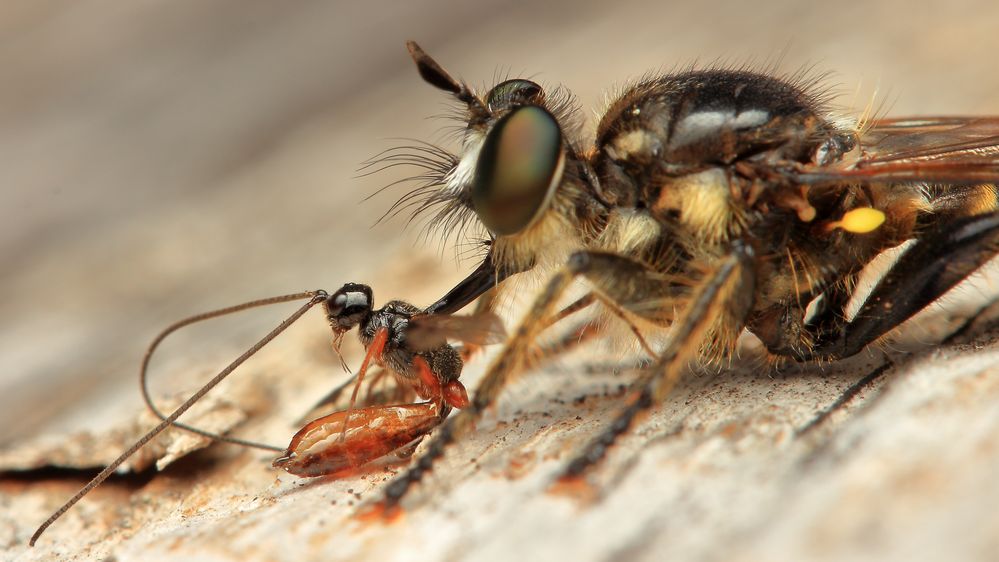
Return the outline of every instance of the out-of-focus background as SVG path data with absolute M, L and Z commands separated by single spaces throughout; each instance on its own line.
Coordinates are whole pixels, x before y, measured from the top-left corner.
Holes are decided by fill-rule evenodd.
M 158 328 L 184 315 L 259 297 L 362 280 L 374 286 L 376 298 L 400 297 L 427 305 L 472 267 L 398 220 L 372 225 L 402 191 L 390 191 L 361 202 L 399 174 L 358 177 L 359 164 L 405 137 L 439 141 L 447 121 L 426 118 L 447 111 L 445 96 L 420 81 L 404 49 L 405 39 L 415 39 L 451 72 L 478 86 L 508 73 L 568 87 L 576 94 L 591 125 L 609 93 L 643 73 L 698 61 L 773 62 L 790 71 L 814 64 L 842 94 L 836 102 L 859 112 L 874 97 L 891 114 L 999 114 L 999 4 L 989 0 L 953 2 L 933 8 L 904 1 L 813 3 L 586 1 L 543 3 L 497 0 L 486 3 L 439 1 L 363 4 L 346 2 L 50 0 L 5 2 L 0 9 L 0 419 L 0 448 L 12 450 L 41 435 L 55 436 L 109 426 L 141 409 L 133 379 L 143 348 Z M 651 558 L 664 552 L 709 560 L 789 552 L 801 555 L 881 552 L 896 557 L 924 554 L 896 542 L 923 523 L 892 530 L 890 517 L 848 536 L 789 539 L 820 512 L 762 511 L 781 530 L 754 542 L 751 524 L 726 524 L 689 512 L 672 528 L 667 514 L 635 514 L 633 523 L 599 541 L 600 517 L 593 515 L 578 527 L 549 529 L 535 538 L 517 526 L 503 539 L 510 512 L 477 512 L 473 494 L 449 506 L 446 491 L 433 504 L 450 515 L 448 539 L 415 539 L 417 527 L 366 535 L 368 543 L 343 547 L 350 535 L 305 535 L 313 542 L 294 551 L 278 538 L 261 543 L 258 558 L 281 559 L 294 553 L 337 558 L 347 553 L 384 560 L 432 556 L 501 558 L 537 541 L 539 552 L 559 552 L 552 537 L 589 536 L 587 549 L 562 544 L 576 559 Z M 52 510 L 83 479 L 48 477 L 51 498 L 23 477 L 0 487 L 0 544 L 9 557 L 44 558 L 53 552 L 115 553 L 124 559 L 161 558 L 173 547 L 180 557 L 210 544 L 213 560 L 247 555 L 248 545 L 230 551 L 212 540 L 211 525 L 183 527 L 196 508 L 183 513 L 161 541 L 125 528 L 98 502 L 88 511 L 113 531 L 87 535 L 79 523 L 53 528 L 42 551 L 26 552 L 23 544 L 38 514 Z M 281 314 L 252 314 L 179 337 L 163 352 L 163 373 L 198 364 L 192 377 L 209 375 L 213 364 L 236 354 Z M 321 388 L 338 375 L 319 319 L 289 338 L 284 359 L 264 363 L 280 377 L 280 364 Z M 302 507 L 298 517 L 313 521 L 340 489 L 331 484 L 315 507 Z M 680 489 L 660 509 L 680 510 L 692 500 Z M 813 411 L 825 404 L 807 393 L 815 378 L 796 381 Z M 966 555 L 984 550 L 981 526 L 972 536 Z M 163 393 L 190 388 L 186 383 L 156 382 Z M 510 482 L 486 478 L 487 496 Z M 273 478 L 259 454 L 250 469 Z M 927 541 L 943 544 L 951 531 L 938 529 Z M 558 463 L 548 462 L 537 480 L 554 475 Z M 944 499 L 946 509 L 979 511 Z M 602 420 L 621 402 L 601 404 Z M 727 540 L 693 540 L 714 531 Z M 735 499 L 719 489 L 716 506 Z M 296 497 L 281 497 L 277 505 L 295 504 Z M 258 486 L 239 493 L 265 495 Z M 177 503 L 181 492 L 161 492 Z M 999 533 L 994 516 L 985 526 Z

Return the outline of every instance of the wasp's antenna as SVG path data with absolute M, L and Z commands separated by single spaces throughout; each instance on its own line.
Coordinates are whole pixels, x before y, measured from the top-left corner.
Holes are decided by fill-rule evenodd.
M 151 342 L 146 351 L 141 364 L 139 377 L 142 396 L 149 410 L 161 420 L 166 420 L 168 416 L 159 410 L 155 404 L 149 390 L 148 381 L 148 368 L 154 352 L 166 337 L 181 328 L 203 321 L 235 313 L 254 308 L 293 301 L 311 297 L 319 292 L 304 292 L 257 300 L 198 314 L 178 321 L 165 328 Z M 281 453 L 285 448 L 223 435 L 208 431 L 180 422 L 174 422 L 173 426 L 217 441 Z
M 47 528 L 92 490 L 101 484 L 126 460 L 165 429 L 174 424 L 179 417 L 239 366 L 290 326 L 314 306 L 325 301 L 329 297 L 325 291 L 318 290 L 257 301 L 214 312 L 216 316 L 227 310 L 234 311 L 256 306 L 309 298 L 311 299 L 221 371 L 152 430 L 147 433 L 105 468 L 44 522 L 39 527 L 29 540 L 29 546 L 33 546 Z M 166 330 L 154 342 L 143 363 L 144 367 L 152 350 L 167 334 L 180 327 L 212 316 L 212 311 L 177 323 Z

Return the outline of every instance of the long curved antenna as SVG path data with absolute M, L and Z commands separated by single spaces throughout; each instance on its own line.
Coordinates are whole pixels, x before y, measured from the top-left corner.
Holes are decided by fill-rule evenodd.
M 142 395 L 143 399 L 149 410 L 161 420 L 166 420 L 168 416 L 160 411 L 153 401 L 148 384 L 148 368 L 154 352 L 166 337 L 181 328 L 203 321 L 254 308 L 309 298 L 319 293 L 319 291 L 313 291 L 273 297 L 251 301 L 236 305 L 202 313 L 180 320 L 163 329 L 152 341 L 146 351 L 141 364 L 139 377 Z M 254 448 L 280 453 L 284 452 L 285 448 L 218 434 L 176 421 L 173 426 L 214 440 Z
M 279 299 L 294 300 L 298 298 L 310 298 L 310 300 L 226 367 L 155 427 L 130 447 L 82 488 L 69 500 L 46 520 L 35 532 L 29 540 L 29 546 L 33 546 L 46 529 L 87 494 L 110 476 L 122 463 L 166 428 L 174 424 L 178 418 L 240 365 L 253 355 L 296 321 L 315 305 L 323 302 L 329 295 L 324 291 L 320 290 L 275 298 Z

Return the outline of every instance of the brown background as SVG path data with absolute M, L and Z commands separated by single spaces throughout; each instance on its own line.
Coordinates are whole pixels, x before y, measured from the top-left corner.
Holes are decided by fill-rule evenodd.
M 374 285 L 376 297 L 402 297 L 425 305 L 471 267 L 397 220 L 369 228 L 395 198 L 387 194 L 360 201 L 396 176 L 355 177 L 360 163 L 404 137 L 439 140 L 444 97 L 418 80 L 402 43 L 415 38 L 449 70 L 478 86 L 507 73 L 565 85 L 576 93 L 591 123 L 607 93 L 646 71 L 699 61 L 773 61 L 790 71 L 809 64 L 832 72 L 844 106 L 862 110 L 875 92 L 890 114 L 999 114 L 999 5 L 991 1 L 947 2 L 947 7 L 903 1 L 818 3 L 794 2 L 465 2 L 357 3 L 335 2 L 54 0 L 6 2 L 0 8 L 0 399 L 0 447 L 10 450 L 78 429 L 98 433 L 132 418 L 140 407 L 133 377 L 143 347 L 159 327 L 186 314 L 264 296 L 361 280 Z M 971 557 L 997 552 L 996 487 L 979 490 L 997 463 L 996 374 L 984 370 L 992 344 L 983 344 L 972 364 L 963 383 L 916 368 L 943 359 L 930 353 L 895 370 L 888 387 L 901 405 L 845 420 L 820 443 L 789 445 L 759 421 L 772 406 L 782 436 L 832 402 L 866 367 L 772 379 L 749 371 L 691 385 L 687 418 L 666 407 L 620 461 L 631 467 L 676 462 L 686 469 L 624 472 L 617 497 L 581 512 L 538 493 L 593 426 L 565 426 L 568 450 L 559 450 L 548 419 L 603 421 L 621 400 L 605 400 L 583 412 L 547 404 L 546 395 L 569 397 L 621 380 L 549 378 L 511 390 L 497 416 L 513 423 L 507 448 L 495 430 L 465 444 L 454 458 L 490 457 L 483 472 L 450 474 L 446 465 L 423 497 L 428 512 L 398 527 L 340 534 L 347 488 L 375 497 L 381 478 L 311 487 L 297 497 L 280 497 L 299 484 L 287 478 L 275 484 L 264 453 L 238 456 L 241 479 L 219 500 L 210 470 L 187 466 L 141 490 L 142 504 L 114 511 L 95 497 L 54 527 L 39 549 L 25 552 L 23 544 L 37 520 L 71 493 L 84 477 L 29 476 L 4 480 L 0 493 L 0 544 L 11 558 L 44 559 L 57 551 L 153 559 L 210 551 L 216 559 L 375 556 L 385 560 L 417 556 L 500 559 L 515 552 L 571 554 L 580 559 L 674 555 L 706 559 L 863 554 L 906 557 L 931 555 L 933 544 Z M 320 320 L 313 319 L 243 376 L 285 381 L 261 392 L 293 396 L 281 419 L 290 420 L 338 374 Z M 162 356 L 163 393 L 184 389 L 275 321 L 264 312 L 180 335 Z M 867 424 L 896 422 L 942 434 L 939 440 L 906 432 L 917 459 L 864 463 L 831 508 L 812 484 L 849 477 L 854 443 L 841 440 L 873 431 Z M 677 427 L 721 427 L 736 422 L 767 437 L 717 455 L 712 441 L 640 455 Z M 927 407 L 969 385 L 968 396 L 939 401 L 956 435 L 986 435 L 966 445 L 982 455 L 965 456 Z M 842 447 L 826 473 L 809 473 L 798 460 Z M 962 479 L 931 460 L 957 449 L 955 463 L 977 474 Z M 520 454 L 533 460 L 528 478 L 503 479 Z M 110 486 L 103 501 L 136 499 L 127 480 Z M 794 450 L 782 456 L 741 457 L 755 443 L 773 454 L 775 441 Z M 272 419 L 264 431 L 274 443 L 288 438 L 290 424 Z M 959 492 L 924 491 L 954 477 L 967 484 Z M 519 494 L 536 499 L 502 510 L 497 498 Z M 905 377 L 921 377 L 913 403 L 905 402 Z M 697 459 L 720 459 L 709 482 Z M 160 535 L 138 529 L 150 521 L 163 526 Z M 197 506 L 187 493 L 209 487 Z M 871 437 L 869 456 L 887 451 Z M 225 510 L 258 510 L 257 519 Z M 989 285 L 970 296 L 982 302 Z M 473 382 L 481 363 L 465 375 Z

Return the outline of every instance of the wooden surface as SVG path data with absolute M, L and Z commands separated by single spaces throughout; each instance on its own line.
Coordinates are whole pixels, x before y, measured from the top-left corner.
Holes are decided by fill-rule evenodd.
M 63 464 L 106 462 L 122 448 L 142 409 L 134 378 L 143 347 L 159 328 L 181 316 L 258 297 L 359 281 L 373 284 L 377 300 L 398 297 L 426 305 L 473 266 L 396 220 L 369 227 L 395 200 L 392 192 L 360 201 L 397 176 L 356 177 L 360 162 L 400 142 L 393 137 L 441 140 L 443 95 L 420 82 L 405 53 L 404 39 L 415 39 L 452 72 L 479 86 L 507 73 L 565 85 L 577 94 L 590 122 L 607 94 L 641 73 L 692 61 L 774 61 L 790 71 L 808 63 L 833 72 L 842 105 L 862 110 L 875 90 L 891 114 L 999 114 L 999 4 L 963 1 L 935 10 L 900 1 L 827 3 L 575 2 L 562 4 L 429 2 L 366 6 L 333 2 L 24 0 L 0 6 L 0 319 L 0 455 L 6 468 L 25 468 L 26 457 Z M 629 374 L 584 370 L 603 349 L 528 377 L 506 392 L 498 410 L 454 450 L 407 504 L 407 516 L 391 526 L 364 524 L 352 518 L 357 505 L 376 498 L 394 468 L 336 481 L 302 481 L 273 471 L 269 454 L 216 446 L 184 459 L 159 474 L 115 477 L 52 527 L 33 550 L 24 546 L 33 529 L 94 472 L 38 470 L 0 475 L 0 544 L 4 559 L 243 560 L 573 559 L 577 560 L 994 559 L 999 549 L 999 382 L 997 337 L 986 321 L 952 343 L 935 344 L 996 293 L 994 270 L 902 332 L 896 345 L 840 364 L 771 372 L 746 356 L 718 374 L 693 374 L 615 452 L 595 478 L 604 495 L 593 504 L 544 493 L 559 468 L 621 405 Z M 295 430 L 292 421 L 343 375 L 330 351 L 322 319 L 314 315 L 249 364 L 202 414 L 233 406 L 251 415 L 237 433 L 283 445 Z M 155 365 L 157 394 L 173 396 L 207 378 L 287 312 L 270 311 L 233 318 L 176 335 Z M 821 415 L 888 359 L 890 364 L 828 416 Z M 479 359 L 462 376 L 471 389 L 487 361 Z

